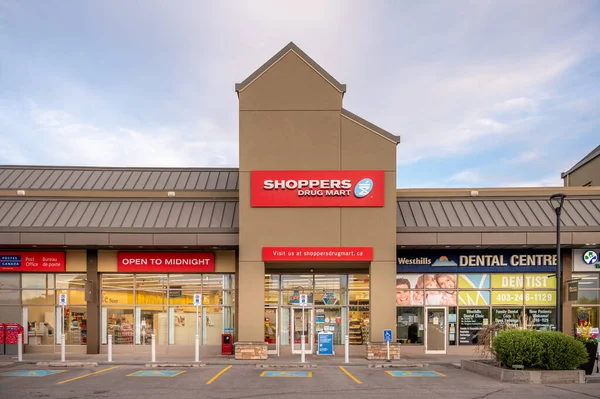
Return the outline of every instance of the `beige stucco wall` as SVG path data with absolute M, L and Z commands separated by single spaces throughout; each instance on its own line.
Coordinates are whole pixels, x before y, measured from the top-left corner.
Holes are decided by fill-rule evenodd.
M 238 275 L 237 325 L 239 341 L 264 341 L 264 265 L 261 252 L 264 246 L 372 246 L 374 250 L 374 262 L 370 265 L 371 281 L 370 323 L 373 332 L 389 327 L 395 332 L 396 210 L 396 143 L 341 114 L 341 96 L 333 86 L 295 55 L 291 54 L 267 70 L 258 80 L 239 93 L 240 99 L 239 134 L 240 152 L 239 246 L 240 254 Z M 368 208 L 251 208 L 250 203 L 250 176 L 252 170 L 385 170 L 385 207 Z M 296 265 L 297 272 L 312 267 L 316 272 L 335 269 L 322 264 Z M 291 262 L 284 267 L 293 273 L 295 265 Z M 344 272 L 343 264 L 339 267 L 340 272 Z
M 590 181 L 592 186 L 600 186 L 600 156 L 594 159 L 573 172 L 564 179 L 565 186 L 582 186 Z
M 87 258 L 87 254 L 86 250 L 66 250 L 66 272 L 86 272 Z
M 342 101 L 342 93 L 330 83 L 317 74 L 315 70 L 299 57 L 295 52 L 290 51 L 276 63 L 246 88 L 239 93 L 239 110 L 288 110 L 341 109 Z

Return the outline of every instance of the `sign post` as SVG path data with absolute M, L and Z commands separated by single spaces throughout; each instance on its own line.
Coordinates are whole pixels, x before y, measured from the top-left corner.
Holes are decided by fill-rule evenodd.
M 305 331 L 304 333 L 305 324 L 304 311 L 307 304 L 307 294 L 300 294 L 299 299 L 300 304 L 302 307 L 302 315 L 301 322 L 302 326 L 301 343 L 301 363 L 305 363 Z
M 65 340 L 65 330 L 64 332 L 65 325 L 64 321 L 65 311 L 65 307 L 67 304 L 67 294 L 65 293 L 60 293 L 59 296 L 59 305 L 61 306 L 62 312 L 62 322 L 60 332 L 61 330 L 61 362 L 65 362 L 66 353 Z
M 195 345 L 195 362 L 199 362 L 199 308 L 201 305 L 201 294 L 194 294 L 194 305 L 196 308 L 196 324 Z
M 390 329 L 385 329 L 384 331 L 383 329 L 384 342 L 386 342 L 387 346 L 387 362 L 390 362 L 390 352 L 389 345 L 392 340 L 392 330 Z

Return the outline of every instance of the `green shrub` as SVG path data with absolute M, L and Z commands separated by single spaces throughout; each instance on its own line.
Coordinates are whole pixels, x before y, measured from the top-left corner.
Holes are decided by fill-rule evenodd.
M 539 337 L 545 349 L 540 366 L 542 368 L 552 370 L 566 370 L 575 369 L 588 361 L 588 355 L 587 350 L 584 344 L 576 340 L 572 337 L 557 331 L 545 331 L 539 333 Z
M 497 361 L 506 366 L 522 365 L 526 368 L 533 368 L 553 370 L 568 370 L 576 368 L 587 361 L 588 356 L 585 346 L 572 337 L 556 331 L 543 331 L 514 329 L 499 332 L 493 341 L 493 353 Z
M 527 368 L 532 368 L 537 366 L 541 361 L 543 350 L 542 342 L 537 338 L 537 331 L 533 330 L 527 330 L 513 329 L 499 332 L 493 341 L 493 351 L 498 362 L 509 367 L 513 365 L 522 365 Z

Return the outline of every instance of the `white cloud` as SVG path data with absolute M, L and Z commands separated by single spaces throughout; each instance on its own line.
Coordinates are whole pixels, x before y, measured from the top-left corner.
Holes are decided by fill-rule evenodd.
M 459 182 L 468 183 L 477 183 L 482 181 L 482 176 L 478 171 L 474 170 L 465 170 L 455 174 L 450 177 L 450 180 Z
M 537 106 L 537 101 L 530 98 L 521 97 L 519 98 L 513 98 L 502 102 L 496 105 L 497 108 L 501 110 L 517 110 L 534 111 Z
M 30 111 L 31 127 L 39 141 L 38 146 L 43 147 L 47 158 L 56 163 L 95 166 L 224 166 L 228 167 L 237 165 L 237 135 L 226 133 L 209 120 L 199 119 L 194 126 L 174 127 L 157 127 L 147 130 L 141 130 L 124 126 L 108 127 L 91 125 L 80 120 L 75 116 L 60 110 L 44 109 L 32 103 Z M 21 162 L 25 157 L 25 150 L 15 151 L 12 160 Z
M 540 152 L 536 151 L 527 151 L 519 154 L 514 158 L 513 158 L 512 162 L 517 163 L 525 163 L 534 161 L 540 159 L 542 155 Z

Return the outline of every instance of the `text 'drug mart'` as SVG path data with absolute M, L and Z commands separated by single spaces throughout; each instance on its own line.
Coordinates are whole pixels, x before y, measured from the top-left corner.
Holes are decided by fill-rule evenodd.
M 394 377 L 446 377 L 446 375 L 433 371 L 387 371 L 385 372 Z
M 127 376 L 142 377 L 175 377 L 187 371 L 184 370 L 142 370 L 127 375 Z
M 15 370 L 17 371 L 12 371 L 0 374 L 0 376 L 7 376 L 28 377 L 38 377 L 56 374 L 65 372 L 68 370 Z
M 263 371 L 260 376 L 263 377 L 312 377 L 312 372 L 308 371 Z

